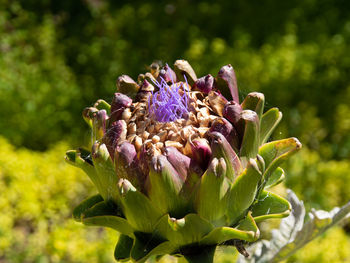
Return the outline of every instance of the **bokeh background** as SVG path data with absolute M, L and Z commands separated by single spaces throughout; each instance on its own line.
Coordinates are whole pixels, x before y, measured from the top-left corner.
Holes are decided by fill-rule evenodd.
M 63 157 L 66 150 L 89 142 L 89 132 L 81 117 L 82 108 L 93 104 L 99 97 L 109 101 L 115 91 L 115 79 L 122 74 L 127 74 L 136 79 L 139 72 L 145 72 L 154 59 L 172 64 L 176 59 L 183 58 L 189 60 L 199 77 L 208 73 L 216 75 L 221 66 L 230 63 L 235 68 L 242 97 L 251 91 L 265 92 L 267 108 L 278 106 L 284 114 L 283 121 L 272 137 L 277 138 L 292 136 L 298 137 L 304 145 L 303 150 L 286 165 L 287 179 L 284 186 L 294 190 L 307 207 L 328 210 L 335 206 L 341 206 L 350 199 L 350 2 L 345 0 L 280 0 L 252 1 L 238 0 L 198 1 L 184 0 L 169 2 L 162 1 L 52 0 L 0 0 L 0 258 L 1 262 L 111 262 L 115 243 L 118 238 L 115 232 L 98 228 L 87 228 L 73 221 L 71 215 L 73 207 L 95 191 L 88 179 L 82 172 L 65 164 Z M 335 227 L 289 259 L 288 262 L 350 262 L 350 227 Z M 235 254 L 233 249 L 222 249 L 216 262 L 231 262 Z

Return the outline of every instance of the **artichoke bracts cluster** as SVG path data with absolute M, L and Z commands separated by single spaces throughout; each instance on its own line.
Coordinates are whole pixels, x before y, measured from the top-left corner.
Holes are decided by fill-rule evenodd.
M 86 108 L 82 115 L 92 130 L 93 145 L 91 151 L 83 149 L 68 151 L 66 157 L 68 162 L 84 170 L 98 189 L 99 194 L 84 201 L 74 211 L 74 219 L 85 224 L 110 227 L 120 232 L 120 237 L 115 249 L 115 259 L 120 260 L 130 260 L 142 262 L 152 255 L 160 256 L 165 254 L 182 255 L 190 262 L 211 262 L 216 245 L 235 245 L 241 253 L 246 254 L 243 244 L 256 241 L 259 237 L 257 223 L 270 218 L 281 218 L 289 215 L 291 207 L 288 201 L 266 189 L 281 182 L 285 175 L 279 164 L 302 147 L 296 138 L 267 142 L 272 132 L 283 116 L 276 107 L 264 112 L 264 95 L 256 92 L 250 93 L 240 104 L 235 73 L 231 65 L 223 66 L 215 78 L 209 74 L 199 79 L 187 61 L 179 60 L 174 63 L 174 68 L 152 64 L 149 72 L 139 75 L 137 83 L 125 74 L 117 79 L 117 90 L 110 104 L 99 99 L 93 107 Z

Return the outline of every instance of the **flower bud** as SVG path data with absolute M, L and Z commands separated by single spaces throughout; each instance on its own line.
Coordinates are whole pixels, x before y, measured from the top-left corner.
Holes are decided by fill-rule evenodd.
M 152 75 L 156 78 L 158 77 L 159 73 L 159 63 L 155 62 L 153 62 L 149 67 L 150 70 Z
M 202 138 L 197 138 L 195 139 L 190 141 L 191 150 L 192 154 L 192 158 L 196 161 L 203 170 L 207 170 L 206 169 L 209 163 L 209 161 L 212 155 L 212 151 L 208 141 L 206 139 Z
M 185 181 L 187 177 L 189 171 L 191 160 L 188 156 L 184 155 L 178 151 L 175 147 L 166 147 L 165 150 L 165 156 L 166 156 L 168 160 L 177 171 L 181 177 L 183 181 Z
M 108 118 L 108 116 L 106 110 L 100 110 L 98 111 L 93 113 L 92 126 L 92 131 L 93 141 L 95 141 L 101 139 L 104 135 L 106 131 L 106 126 Z
M 208 134 L 211 138 L 211 144 L 212 154 L 213 158 L 223 158 L 226 162 L 227 169 L 226 177 L 232 182 L 234 181 L 235 177 L 236 177 L 240 174 L 242 170 L 242 166 L 239 158 L 231 146 L 226 139 L 221 133 L 217 132 L 212 132 Z
M 134 94 L 135 96 L 139 89 L 139 88 L 138 84 L 130 77 L 127 75 L 123 75 L 119 77 L 118 78 L 116 84 L 118 93 L 119 92 L 125 94 L 131 97 L 134 97 Z
M 178 81 L 187 81 L 191 86 L 196 82 L 197 78 L 197 77 L 193 69 L 189 63 L 185 60 L 176 60 L 174 64 L 174 68 L 177 78 Z
M 160 154 L 152 158 L 150 165 L 150 171 L 149 175 L 147 179 L 146 186 L 148 196 L 152 203 L 163 213 L 169 213 L 173 216 L 179 215 L 184 207 L 185 201 L 179 194 L 182 188 L 184 182 L 180 176 L 174 168 L 167 159 L 166 157 Z
M 182 196 L 187 199 L 191 198 L 194 192 L 193 190 L 196 186 L 198 181 L 203 173 L 202 169 L 199 166 L 194 160 L 183 154 L 178 150 L 174 147 L 166 147 L 164 153 L 168 160 L 174 168 L 179 174 L 183 181 L 185 181 L 182 191 Z
M 88 125 L 92 128 L 92 121 L 94 113 L 95 113 L 99 110 L 97 108 L 93 107 L 87 107 L 83 110 L 82 114 L 83 118 Z
M 104 110 L 102 109 L 106 110 L 107 113 L 110 114 L 111 107 L 112 106 L 105 101 L 106 100 L 99 99 L 99 101 L 98 99 L 94 105 L 95 108 L 99 110 Z
M 218 159 L 214 158 L 211 162 L 207 170 L 203 176 L 202 175 L 201 181 L 197 195 L 195 205 L 197 213 L 203 218 L 208 220 L 214 224 L 221 225 L 225 223 L 224 218 L 225 213 L 227 208 L 227 204 L 229 196 L 229 191 L 230 185 L 225 177 L 226 173 L 226 161 L 222 158 Z
M 239 122 L 240 118 L 240 114 L 242 110 L 242 109 L 241 105 L 234 101 L 229 101 L 229 102 L 225 104 L 223 111 L 223 116 L 228 120 L 237 128 L 237 123 Z
M 114 159 L 114 155 L 115 149 L 119 142 L 123 141 L 126 139 L 127 129 L 126 122 L 123 120 L 119 120 L 115 122 L 111 124 L 111 126 L 106 132 L 103 138 L 102 137 L 102 142 L 105 143 L 112 159 Z
M 216 78 L 216 82 L 215 86 L 219 89 L 226 98 L 229 98 L 229 95 L 231 95 L 234 101 L 238 103 L 239 103 L 239 99 L 237 83 L 236 76 L 233 67 L 229 64 L 230 65 L 223 66 L 218 73 L 218 74 Z
M 251 110 L 256 112 L 260 120 L 263 113 L 265 99 L 264 94 L 257 92 L 252 92 L 248 94 L 244 100 L 241 105 L 243 110 Z
M 166 83 L 176 83 L 177 81 L 175 72 L 166 64 L 160 71 L 157 80 L 159 82 L 161 82 L 162 78 Z
M 207 75 L 198 79 L 197 80 L 194 85 L 194 89 L 195 88 L 200 91 L 204 93 L 204 94 L 208 94 L 213 88 L 214 82 L 214 77 L 210 74 Z
M 259 130 L 260 124 L 258 116 L 255 111 L 249 110 L 243 110 L 240 115 L 241 117 L 241 124 L 244 128 L 244 131 L 243 136 L 241 141 L 240 152 L 241 159 L 246 161 L 247 159 L 251 158 L 255 158 L 258 153 L 259 143 Z
M 141 184 L 142 174 L 138 166 L 138 162 L 136 150 L 134 145 L 126 141 L 125 141 L 116 147 L 114 162 L 118 179 L 119 178 L 125 178 L 129 180 L 133 185 L 139 189 L 142 189 Z
M 135 98 L 135 101 L 141 101 L 146 102 L 148 101 L 148 97 L 151 95 L 154 90 L 154 86 L 151 84 L 145 79 L 143 81 L 138 93 L 137 94 Z
M 120 93 L 115 93 L 112 102 L 111 107 L 111 111 L 110 122 L 112 122 L 116 121 L 120 119 L 125 108 L 126 108 L 130 107 L 132 103 L 132 99 L 125 95 Z
M 145 78 L 144 79 L 148 81 L 148 83 L 152 84 L 152 85 L 157 83 L 157 82 L 154 76 L 149 72 L 148 71 L 145 75 Z
M 231 123 L 224 118 L 217 118 L 212 124 L 211 129 L 210 127 L 209 132 L 218 132 L 222 134 L 227 140 L 234 149 L 238 149 L 239 145 L 239 140 L 238 135 L 235 129 Z
M 222 96 L 219 92 L 213 91 L 211 91 L 208 95 L 209 102 L 214 112 L 218 115 L 222 117 L 223 115 L 223 110 L 227 102 L 226 98 Z

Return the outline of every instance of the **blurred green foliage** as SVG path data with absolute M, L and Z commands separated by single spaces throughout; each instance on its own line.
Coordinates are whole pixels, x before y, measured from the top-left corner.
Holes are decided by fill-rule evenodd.
M 115 79 L 122 74 L 128 74 L 135 79 L 154 60 L 172 63 L 180 57 L 189 60 L 199 76 L 209 73 L 215 75 L 222 65 L 230 63 L 235 68 L 242 97 L 251 91 L 263 91 L 267 100 L 267 108 L 277 106 L 284 112 L 284 119 L 273 137 L 278 138 L 292 136 L 299 137 L 305 149 L 288 163 L 286 186 L 293 189 L 308 207 L 328 209 L 344 204 L 350 197 L 350 74 L 350 1 L 333 0 L 251 1 L 237 0 L 199 1 L 179 0 L 171 3 L 164 1 L 134 1 L 80 0 L 76 1 L 30 0 L 0 0 L 0 135 L 7 139 L 0 139 L 0 206 L 6 212 L 0 215 L 0 262 L 51 262 L 60 261 L 83 262 L 90 261 L 109 262 L 116 236 L 114 232 L 85 228 L 70 219 L 71 209 L 91 192 L 91 185 L 85 177 L 76 170 L 63 164 L 62 158 L 68 146 L 59 142 L 63 140 L 74 146 L 85 144 L 89 135 L 81 116 L 82 109 L 100 98 L 110 99 L 115 89 Z M 291 262 L 322 262 L 328 250 L 327 240 L 340 240 L 341 244 L 348 244 L 349 240 L 342 229 L 337 229 L 316 243 L 313 254 L 309 256 L 296 255 Z M 318 244 L 326 249 L 317 251 Z M 18 149 L 14 147 L 26 147 L 32 150 Z M 36 150 L 48 150 L 41 153 Z
M 350 141 L 349 133 L 350 129 L 349 112 L 350 89 L 348 72 L 350 68 L 350 23 L 349 2 L 344 0 L 266 1 L 262 4 L 258 1 L 201 1 L 195 2 L 183 0 L 171 3 L 155 1 L 116 1 L 97 0 L 75 1 L 30 0 L 22 1 L 0 0 L 1 5 L 8 7 L 0 10 L 0 24 L 1 112 L 8 118 L 1 118 L 0 131 L 16 145 L 23 145 L 35 149 L 45 149 L 52 143 L 73 134 L 84 135 L 85 128 L 80 118 L 81 109 L 86 105 L 90 105 L 98 98 L 111 99 L 116 76 L 126 73 L 135 78 L 154 60 L 172 63 L 179 58 L 188 59 L 200 76 L 209 73 L 215 74 L 223 64 L 231 63 L 236 69 L 241 92 L 260 91 L 266 94 L 268 105 L 278 105 L 285 114 L 286 135 L 300 136 L 306 134 L 310 137 L 304 142 L 313 149 L 320 151 L 321 145 L 329 145 L 329 149 L 320 152 L 327 158 L 349 157 Z

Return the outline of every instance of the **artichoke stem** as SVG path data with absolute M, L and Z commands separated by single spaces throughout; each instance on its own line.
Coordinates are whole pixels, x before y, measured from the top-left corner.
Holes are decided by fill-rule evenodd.
M 189 247 L 184 249 L 184 251 L 181 251 L 184 257 L 187 261 L 189 263 L 213 263 L 214 261 L 214 255 L 216 247 L 216 245 L 212 245 L 214 246 L 210 246 L 202 247 L 204 246 L 198 247 Z

